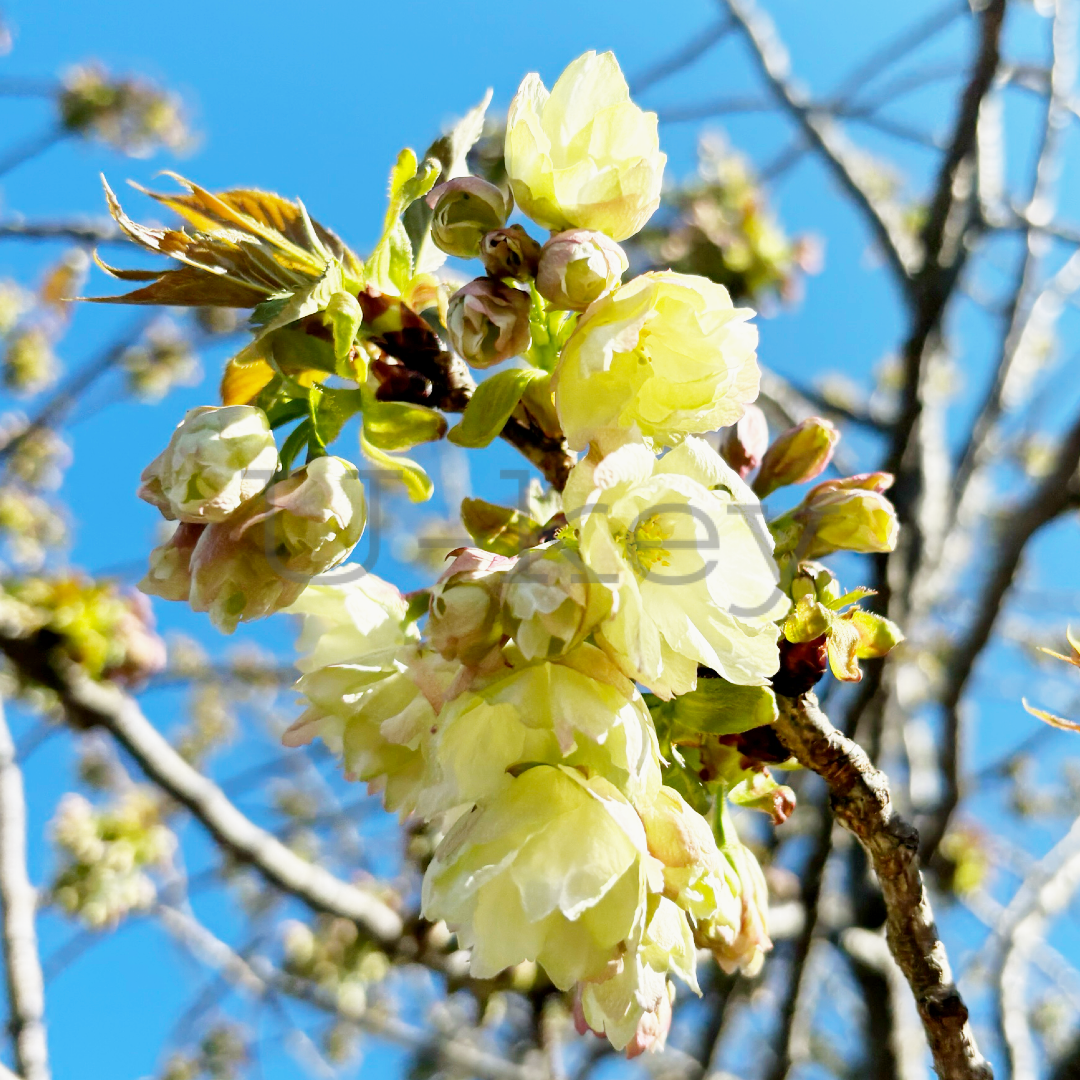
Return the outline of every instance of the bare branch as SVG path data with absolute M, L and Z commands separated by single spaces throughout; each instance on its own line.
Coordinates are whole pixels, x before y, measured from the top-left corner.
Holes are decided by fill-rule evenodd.
M 912 989 L 940 1080 L 989 1080 L 993 1073 L 978 1049 L 968 1021 L 968 1011 L 954 983 L 945 949 L 937 934 L 929 901 L 919 868 L 917 831 L 894 812 L 885 776 L 873 767 L 862 748 L 836 730 L 819 708 L 813 693 L 798 699 L 777 698 L 781 710 L 775 725 L 778 735 L 802 764 L 823 776 L 831 792 L 831 805 L 839 823 L 855 835 L 868 853 L 878 878 L 887 910 L 886 931 L 890 949 Z
M 957 18 L 970 12 L 969 0 L 950 0 L 938 11 L 934 12 L 905 32 L 890 40 L 863 60 L 836 89 L 832 95 L 835 100 L 842 101 L 850 97 L 893 65 L 945 29 Z
M 43 241 L 67 241 L 90 245 L 114 244 L 130 246 L 130 240 L 113 224 L 104 220 L 96 221 L 37 221 L 9 220 L 0 222 L 0 239 L 9 239 Z
M 4 960 L 9 1008 L 9 1027 L 14 1045 L 15 1065 L 23 1080 L 49 1080 L 50 1074 L 44 1018 L 44 983 L 38 950 L 35 921 L 37 896 L 27 872 L 27 836 L 26 807 L 22 775 L 16 761 L 14 743 L 0 707 L 0 898 Z
M 819 150 L 843 187 L 866 217 L 888 261 L 902 282 L 907 282 L 916 265 L 918 252 L 902 228 L 899 208 L 873 199 L 857 179 L 857 167 L 853 159 L 853 149 L 826 110 L 815 107 L 803 91 L 791 83 L 789 58 L 770 18 L 751 0 L 724 0 L 751 47 L 752 54 L 773 93 L 799 124 L 808 141 Z
M 371 1035 L 389 1040 L 414 1051 L 435 1052 L 440 1059 L 468 1074 L 490 1080 L 540 1080 L 536 1071 L 454 1038 L 445 1038 L 410 1025 L 384 1012 L 350 1006 L 349 1001 L 305 980 L 288 974 L 275 967 L 264 956 L 245 959 L 188 913 L 166 905 L 158 905 L 155 910 L 163 925 L 184 947 L 234 985 L 260 998 L 276 991 L 305 1001 L 322 1010 L 341 1017 Z
M 960 799 L 959 744 L 961 717 L 961 701 L 976 662 L 989 640 L 1029 540 L 1044 525 L 1055 518 L 1071 505 L 1074 493 L 1072 484 L 1080 462 L 1080 421 L 1079 417 L 1062 441 L 1054 467 L 1018 509 L 1006 519 L 994 559 L 982 576 L 983 588 L 976 601 L 975 613 L 966 635 L 956 644 L 950 656 L 942 699 L 945 720 L 944 724 L 942 765 L 945 789 L 942 801 L 924 831 L 924 858 L 930 860 Z
M 375 897 L 333 875 L 322 866 L 305 861 L 244 815 L 210 779 L 188 764 L 146 718 L 133 698 L 111 685 L 94 682 L 72 665 L 66 664 L 35 637 L 21 638 L 0 635 L 0 648 L 25 674 L 55 690 L 71 722 L 79 728 L 103 727 L 132 755 L 147 777 L 187 808 L 220 844 L 260 872 L 268 881 L 314 908 L 355 921 L 378 942 L 394 942 L 403 931 L 402 917 Z
M 689 43 L 669 57 L 657 63 L 630 81 L 630 93 L 636 96 L 652 86 L 689 66 L 726 37 L 735 28 L 730 18 L 718 21 L 711 27 L 695 35 Z

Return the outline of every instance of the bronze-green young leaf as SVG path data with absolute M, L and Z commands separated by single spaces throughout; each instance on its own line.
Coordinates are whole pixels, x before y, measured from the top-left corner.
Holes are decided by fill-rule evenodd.
M 103 180 L 109 211 L 120 227 L 138 245 L 184 264 L 177 268 L 159 272 L 115 270 L 100 263 L 105 270 L 122 280 L 151 282 L 142 288 L 120 296 L 91 298 L 99 302 L 201 306 L 252 307 L 269 298 L 287 296 L 312 285 L 322 277 L 329 265 L 338 264 L 350 290 L 361 287 L 360 260 L 331 232 L 312 220 L 301 203 L 294 203 L 270 193 L 241 189 L 214 194 L 174 174 L 170 174 L 186 191 L 176 195 L 145 192 L 195 226 L 191 234 L 181 228 L 153 228 L 139 224 L 125 214 L 110 186 Z
M 536 380 L 546 377 L 546 373 L 536 368 L 513 368 L 498 372 L 478 385 L 466 408 L 461 421 L 449 434 L 449 440 L 459 446 L 474 448 L 487 446 L 498 436 L 518 405 L 529 384 Z

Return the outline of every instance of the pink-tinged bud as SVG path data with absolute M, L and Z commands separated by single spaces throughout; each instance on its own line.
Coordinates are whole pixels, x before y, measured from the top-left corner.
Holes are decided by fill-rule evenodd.
M 516 560 L 471 548 L 457 550 L 454 560 L 431 590 L 428 630 L 432 646 L 447 660 L 459 659 L 466 667 L 478 667 L 503 640 L 504 634 L 501 599 L 507 573 L 514 565 Z
M 802 557 L 811 559 L 842 550 L 864 553 L 892 552 L 896 545 L 899 527 L 895 509 L 890 501 L 882 494 L 893 483 L 893 477 L 886 473 L 871 473 L 834 481 L 828 481 L 813 488 L 792 515 L 794 521 L 802 525 L 804 530 L 798 549 Z
M 259 619 L 293 603 L 313 577 L 334 567 L 348 555 L 362 534 L 366 518 L 364 495 L 355 467 L 339 458 L 321 457 L 251 501 L 228 521 L 206 527 L 190 559 L 190 603 L 194 610 L 208 612 L 215 626 L 230 634 L 239 622 Z
M 478 255 L 482 238 L 487 233 L 504 225 L 512 208 L 512 201 L 498 187 L 477 176 L 461 176 L 436 186 L 427 197 L 428 204 L 433 210 L 431 233 L 433 242 L 446 254 L 464 258 L 472 258 Z
M 643 1014 L 633 1037 L 627 1046 L 625 1052 L 627 1059 L 632 1059 L 649 1050 L 659 1050 L 663 1048 L 670 1030 L 673 1012 L 670 994 L 664 994 L 654 1010 Z M 673 986 L 669 982 L 668 987 L 673 990 Z
M 695 929 L 695 940 L 700 947 L 708 948 L 723 971 L 732 975 L 737 969 L 750 978 L 758 974 L 764 962 L 764 954 L 773 947 L 768 932 L 768 888 L 758 861 L 751 851 L 740 843 L 723 846 L 723 852 L 738 881 L 739 914 L 733 922 L 719 916 L 701 921 Z
M 828 420 L 818 417 L 810 417 L 781 434 L 765 452 L 761 462 L 760 471 L 752 486 L 756 494 L 762 499 L 779 487 L 804 483 L 818 476 L 829 464 L 840 436 L 839 430 Z
M 447 314 L 447 331 L 455 350 L 472 366 L 483 369 L 525 352 L 532 342 L 529 319 L 531 306 L 529 293 L 491 278 L 479 278 L 471 281 L 450 298 Z
M 488 274 L 495 278 L 512 278 L 518 280 L 526 280 L 536 276 L 541 253 L 541 245 L 528 234 L 522 226 L 515 224 L 510 226 L 493 230 L 484 235 L 480 245 L 480 258 Z
M 722 458 L 744 479 L 757 467 L 768 447 L 769 436 L 766 418 L 761 409 L 752 404 L 746 406 L 744 414 L 734 425 L 719 432 L 719 452 Z
M 147 574 L 138 584 L 138 588 L 145 594 L 175 601 L 186 601 L 189 597 L 191 585 L 190 561 L 194 550 L 206 526 L 201 524 L 180 523 L 167 541 L 152 550 L 149 557 L 149 568 Z
M 619 244 L 604 234 L 586 229 L 574 229 L 559 233 L 550 238 L 542 249 L 536 280 L 537 290 L 556 308 L 583 311 L 593 302 L 608 293 L 618 284 L 629 265 L 627 257 Z

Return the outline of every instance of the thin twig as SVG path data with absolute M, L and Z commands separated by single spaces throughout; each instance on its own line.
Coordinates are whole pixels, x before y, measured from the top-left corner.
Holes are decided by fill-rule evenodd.
M 262 874 L 271 883 L 316 909 L 353 920 L 379 942 L 396 942 L 404 929 L 401 917 L 380 900 L 332 874 L 322 866 L 304 860 L 244 815 L 214 782 L 190 765 L 149 722 L 133 698 L 111 685 L 96 683 L 34 638 L 21 638 L 0 635 L 0 649 L 27 675 L 56 691 L 71 723 L 80 728 L 103 727 L 128 751 L 149 778 L 187 808 L 221 845 Z
M 417 1028 L 383 1012 L 351 1006 L 348 1001 L 308 981 L 281 971 L 260 955 L 246 960 L 188 913 L 165 905 L 158 905 L 155 912 L 166 929 L 197 957 L 238 987 L 260 997 L 276 991 L 309 1003 L 324 1011 L 340 1016 L 371 1035 L 389 1040 L 412 1050 L 435 1054 L 437 1058 L 472 1075 L 491 1080 L 541 1080 L 534 1070 L 478 1048 L 456 1038 L 448 1038 Z
M 679 72 L 692 64 L 727 36 L 735 28 L 731 19 L 722 19 L 704 31 L 697 33 L 691 41 L 670 56 L 660 61 L 630 81 L 630 91 L 632 95 L 638 95 L 657 83 Z
M 1054 467 L 1020 507 L 1006 519 L 994 558 L 982 577 L 984 584 L 976 601 L 975 612 L 966 635 L 954 646 L 950 656 L 941 700 L 944 716 L 942 763 L 944 790 L 942 801 L 924 829 L 924 857 L 927 861 L 933 856 L 960 798 L 960 749 L 961 701 L 976 662 L 989 640 L 1028 543 L 1037 531 L 1069 507 L 1073 496 L 1072 482 L 1080 465 L 1080 421 L 1079 417 L 1062 441 Z
M 63 241 L 91 245 L 130 245 L 130 241 L 117 227 L 106 221 L 87 221 L 83 222 L 7 220 L 0 222 L 0 239 L 43 241 Z
M 899 208 L 883 203 L 871 196 L 858 179 L 853 150 L 828 112 L 814 107 L 804 93 L 791 82 L 789 57 L 770 19 L 753 0 L 724 0 L 751 48 L 751 52 L 772 92 L 798 123 L 808 141 L 816 146 L 843 187 L 867 219 L 887 259 L 901 281 L 906 282 L 915 268 L 917 253 L 910 239 L 903 230 Z
M 801 763 L 821 775 L 829 786 L 833 811 L 840 824 L 854 834 L 865 848 L 879 880 L 887 912 L 886 931 L 890 949 L 913 991 L 940 1080 L 989 1080 L 993 1072 L 980 1053 L 968 1021 L 968 1011 L 954 983 L 944 946 L 938 937 L 928 897 L 919 868 L 917 831 L 894 812 L 885 776 L 872 766 L 863 749 L 837 731 L 818 707 L 812 693 L 798 699 L 780 698 L 776 732 Z
M 23 1080 L 49 1080 L 50 1074 L 44 1017 L 44 983 L 38 949 L 35 921 L 37 896 L 27 872 L 27 837 L 26 804 L 21 770 L 16 761 L 14 743 L 0 707 L 0 899 L 4 960 L 9 1011 L 8 1025 L 14 1045 L 15 1066 Z
M 62 128 L 53 128 L 45 132 L 14 146 L 0 157 L 0 178 L 42 154 L 68 137 L 71 133 Z

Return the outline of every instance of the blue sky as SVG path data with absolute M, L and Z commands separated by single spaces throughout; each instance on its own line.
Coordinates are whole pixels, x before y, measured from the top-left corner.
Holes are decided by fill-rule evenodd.
M 103 203 L 96 173 L 104 170 L 117 189 L 126 177 L 149 183 L 160 168 L 176 168 L 209 187 L 256 186 L 302 198 L 313 214 L 362 252 L 375 238 L 382 218 L 387 170 L 402 145 L 423 148 L 444 124 L 495 88 L 493 109 L 504 108 L 525 72 L 537 69 L 549 85 L 567 62 L 587 48 L 613 48 L 631 78 L 714 23 L 719 5 L 703 0 L 659 4 L 629 0 L 617 5 L 556 0 L 536 4 L 413 0 L 399 3 L 187 0 L 183 5 L 127 0 L 7 0 L 3 11 L 17 32 L 14 52 L 0 61 L 0 75 L 40 76 L 88 58 L 155 77 L 187 96 L 202 143 L 187 160 L 125 161 L 94 147 L 62 145 L 0 183 L 0 216 L 16 211 L 35 218 L 101 213 Z M 820 167 L 808 160 L 785 175 L 773 199 L 789 232 L 814 232 L 827 238 L 825 272 L 808 281 L 805 303 L 762 322 L 761 358 L 776 370 L 801 376 L 833 368 L 863 382 L 900 339 L 904 314 L 884 273 L 867 250 L 867 235 Z M 133 925 L 113 943 L 88 954 L 49 987 L 55 1075 L 113 1079 L 150 1074 L 162 1038 L 200 980 L 153 929 Z M 175 392 L 158 406 L 108 406 L 72 430 L 77 460 L 64 487 L 77 523 L 73 560 L 92 569 L 138 566 L 152 542 L 156 513 L 133 497 L 138 475 L 188 407 L 213 401 L 222 354 L 207 353 L 203 387 Z M 797 72 L 817 91 L 827 93 L 867 50 L 936 5 L 773 0 L 768 5 L 786 35 Z M 685 72 L 651 90 L 640 99 L 652 109 L 760 90 L 741 43 L 731 38 Z M 57 796 L 70 786 L 68 742 L 55 739 L 28 766 L 35 829 L 42 829 Z M 73 369 L 133 318 L 128 309 L 80 309 L 62 354 Z M 754 113 L 724 122 L 732 141 L 759 162 L 768 162 L 788 144 L 788 123 Z M 0 101 L 0 149 L 39 132 L 49 119 L 47 103 Z M 471 471 L 474 491 L 506 502 L 515 492 L 497 473 L 516 461 L 496 448 L 479 456 Z M 912 97 L 896 114 L 931 131 L 944 132 L 949 116 L 941 87 Z M 677 124 L 660 129 L 672 176 L 690 174 L 698 125 Z M 51 253 L 47 248 L 0 244 L 0 274 L 33 278 Z M 930 158 L 924 151 L 859 130 L 871 150 L 887 150 L 913 173 L 912 192 L 918 192 Z M 978 752 L 991 757 L 1027 729 L 1014 704 L 999 703 L 1001 717 Z M 156 606 L 162 624 L 216 642 L 203 617 L 163 603 Z M 236 635 L 286 651 L 293 631 L 282 619 Z M 232 772 L 270 755 L 254 738 L 229 755 Z M 978 358 L 987 334 L 964 317 L 964 365 Z M 145 703 L 155 721 L 168 728 L 178 699 L 157 694 Z M 290 1057 L 279 1053 L 265 1068 L 268 1079 L 301 1075 Z M 65 940 L 71 931 L 46 918 L 43 929 L 47 952 Z M 962 33 L 957 25 L 937 41 L 929 56 L 954 51 Z M 1019 15 L 1020 51 L 1038 43 L 1028 15 Z M 121 193 L 134 216 L 151 211 L 138 195 Z M 378 1076 L 387 1059 L 375 1054 L 362 1069 L 363 1076 Z M 1068 537 L 1047 540 L 1056 568 Z M 110 282 L 96 274 L 88 290 L 105 292 Z M 207 909 L 209 919 L 226 919 L 224 907 Z M 393 564 L 381 562 L 376 571 L 391 576 Z

